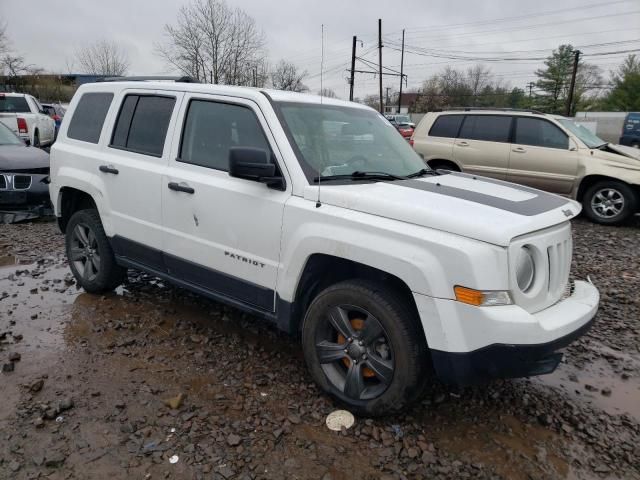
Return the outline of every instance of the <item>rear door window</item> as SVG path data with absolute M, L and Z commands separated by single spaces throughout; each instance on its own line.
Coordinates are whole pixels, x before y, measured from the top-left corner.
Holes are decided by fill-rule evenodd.
M 463 115 L 440 115 L 435 121 L 429 132 L 429 136 L 452 138 L 456 138 L 461 124 L 464 117 Z
M 178 161 L 224 171 L 228 170 L 229 149 L 233 147 L 249 147 L 258 148 L 270 151 L 269 145 L 256 115 L 249 107 L 232 104 L 202 100 L 192 100 L 189 105 L 182 137 Z
M 4 96 L 0 96 L 0 112 L 11 113 L 30 113 L 30 109 L 27 101 L 25 97 Z
M 130 94 L 125 97 L 114 129 L 112 141 L 110 146 L 134 152 L 158 157 L 162 157 L 166 135 L 175 104 L 175 97 Z
M 467 115 L 460 131 L 459 138 L 497 142 L 509 142 L 512 117 L 505 115 Z
M 113 94 L 104 92 L 83 93 L 72 115 L 71 121 L 68 128 L 67 137 L 77 140 L 97 144 L 99 140 L 102 129 L 105 119 L 113 98 Z
M 569 145 L 568 136 L 560 129 L 548 121 L 536 118 L 517 117 L 516 122 L 516 128 L 514 142 L 517 144 L 560 149 L 568 149 Z

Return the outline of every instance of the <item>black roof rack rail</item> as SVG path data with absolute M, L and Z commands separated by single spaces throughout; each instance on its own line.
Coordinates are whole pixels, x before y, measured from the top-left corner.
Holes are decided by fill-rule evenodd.
M 114 76 L 112 77 L 107 77 L 96 80 L 99 82 L 108 82 L 131 81 L 170 81 L 184 83 L 201 83 L 196 79 L 189 76 Z
M 495 107 L 450 107 L 452 108 L 438 109 L 433 111 L 492 111 L 515 112 L 519 112 L 537 114 L 543 115 L 545 113 L 540 111 L 531 109 L 504 108 Z

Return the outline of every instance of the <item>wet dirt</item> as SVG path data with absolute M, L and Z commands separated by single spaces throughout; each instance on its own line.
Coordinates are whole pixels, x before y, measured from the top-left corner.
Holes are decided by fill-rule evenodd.
M 377 419 L 357 418 L 355 426 L 344 432 L 329 432 L 324 423 L 327 414 L 339 407 L 317 389 L 307 373 L 298 342 L 279 333 L 253 317 L 173 287 L 155 278 L 130 271 L 128 282 L 109 295 L 90 295 L 77 288 L 65 261 L 62 240 L 53 223 L 11 225 L 0 233 L 0 364 L 13 352 L 21 354 L 13 372 L 0 374 L 0 479 L 53 478 L 161 478 L 368 479 L 439 478 L 588 479 L 611 478 L 640 479 L 640 421 L 638 417 L 638 349 L 628 348 L 628 336 L 619 341 L 609 332 L 596 331 L 569 348 L 565 360 L 554 374 L 533 379 L 503 381 L 458 391 L 433 383 L 420 404 L 401 415 Z M 606 301 L 605 311 L 631 308 L 634 298 L 630 303 Z M 184 398 L 178 409 L 170 409 L 165 402 L 181 393 Z M 606 328 L 621 326 L 604 316 L 601 321 Z M 620 242 L 628 246 L 630 236 L 619 236 Z M 575 236 L 580 249 L 581 223 Z M 42 389 L 31 389 L 41 379 Z
M 576 401 L 584 402 L 611 415 L 628 414 L 636 421 L 640 423 L 640 377 L 628 375 L 621 376 L 616 373 L 606 359 L 602 358 L 591 363 L 581 369 L 563 363 L 554 373 L 536 378 L 536 382 L 559 389 Z M 633 371 L 639 368 L 638 361 L 629 357 L 629 370 Z

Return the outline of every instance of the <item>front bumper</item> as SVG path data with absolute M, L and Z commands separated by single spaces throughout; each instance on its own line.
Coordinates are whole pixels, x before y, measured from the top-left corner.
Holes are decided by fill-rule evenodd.
M 531 314 L 514 305 L 499 307 L 474 307 L 450 300 L 436 299 L 429 301 L 424 298 L 416 299 L 430 349 L 434 368 L 437 375 L 443 382 L 462 386 L 481 383 L 494 378 L 511 378 L 538 375 L 553 372 L 562 358 L 562 354 L 556 352 L 586 332 L 591 325 L 598 308 L 599 296 L 597 288 L 590 283 L 578 281 L 569 297 L 542 311 Z M 427 319 L 427 314 L 438 314 L 438 325 L 434 327 L 432 318 Z
M 32 206 L 48 205 L 50 201 L 49 194 L 49 185 L 44 181 L 48 178 L 48 174 L 40 174 L 20 173 L 20 175 L 27 175 L 31 176 L 31 182 L 28 188 L 22 189 L 16 189 L 12 188 L 4 189 L 0 189 L 0 210 L 4 210 L 23 209 Z

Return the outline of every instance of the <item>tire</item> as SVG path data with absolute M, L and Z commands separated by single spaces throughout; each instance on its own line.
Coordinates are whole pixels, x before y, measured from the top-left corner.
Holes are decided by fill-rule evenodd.
M 429 162 L 429 166 L 434 170 L 439 170 L 439 169 L 457 172 L 461 171 L 460 170 L 456 165 L 451 162 L 443 161 L 436 160 L 436 161 Z
M 66 228 L 66 252 L 71 270 L 79 285 L 86 291 L 90 293 L 99 293 L 111 291 L 124 281 L 126 274 L 126 269 L 117 265 L 114 254 L 104 230 L 97 209 L 86 209 L 75 212 L 71 217 Z
M 420 397 L 430 376 L 431 370 L 426 341 L 416 312 L 411 308 L 406 298 L 394 290 L 364 280 L 352 280 L 336 284 L 322 291 L 312 302 L 308 309 L 303 323 L 302 344 L 305 360 L 313 378 L 322 389 L 351 411 L 362 416 L 377 416 L 402 410 Z
M 635 194 L 631 187 L 620 181 L 611 180 L 596 183 L 587 189 L 582 200 L 583 209 L 586 216 L 593 222 L 605 225 L 617 225 L 623 223 L 632 215 L 637 211 L 637 199 Z
M 36 130 L 34 133 L 33 147 L 40 148 L 41 144 L 40 143 L 39 132 Z

